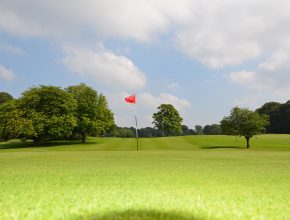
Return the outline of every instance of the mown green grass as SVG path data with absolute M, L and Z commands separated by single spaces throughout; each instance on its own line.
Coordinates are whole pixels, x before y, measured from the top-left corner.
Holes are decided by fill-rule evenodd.
M 222 136 L 201 136 L 140 139 L 140 152 L 135 152 L 136 143 L 134 139 L 103 138 L 91 138 L 88 144 L 82 145 L 78 141 L 70 142 L 57 142 L 41 147 L 34 147 L 29 143 L 12 142 L 0 144 L 0 219 L 142 219 L 290 219 L 290 135 L 264 135 L 252 139 L 252 147 L 248 150 L 244 148 L 245 141 L 241 138 Z

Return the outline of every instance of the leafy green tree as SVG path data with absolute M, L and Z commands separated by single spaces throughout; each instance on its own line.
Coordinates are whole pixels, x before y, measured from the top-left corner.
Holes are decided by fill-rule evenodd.
M 32 139 L 37 146 L 41 141 L 46 140 L 67 137 L 71 135 L 73 130 L 76 125 L 76 120 L 73 114 L 76 108 L 76 102 L 72 95 L 68 93 L 60 88 L 55 86 L 45 86 L 41 86 L 35 87 L 29 89 L 24 92 L 18 101 L 17 108 L 22 111 L 22 117 L 31 122 L 34 130 L 33 134 L 24 134 L 23 137 L 28 139 Z
M 114 128 L 106 132 L 105 135 L 107 137 L 126 137 L 135 138 L 135 128 L 132 127 L 130 128 L 119 127 L 115 125 Z M 141 137 L 158 137 L 162 136 L 162 135 L 161 131 L 155 128 L 149 127 L 145 127 L 147 128 L 142 128 L 138 129 L 138 136 Z
M 189 135 L 196 135 L 196 134 L 194 129 L 189 129 Z
M 216 124 L 211 124 L 213 125 L 208 125 L 204 126 L 203 133 L 206 135 L 217 135 L 221 134 L 222 130 L 221 132 L 221 128 L 220 125 Z
M 7 141 L 11 139 L 22 138 L 25 136 L 34 134 L 34 130 L 33 128 L 32 121 L 23 117 L 23 112 L 19 109 L 17 109 L 15 101 L 10 101 L 0 105 L 0 140 L 3 141 Z
M 281 126 L 281 131 L 283 131 L 283 133 L 288 133 L 289 135 L 290 131 L 290 100 L 285 103 L 281 105 L 279 113 L 281 121 L 282 121 Z
M 205 125 L 203 129 L 203 133 L 206 135 L 209 135 L 210 131 L 210 129 L 211 125 Z
M 284 125 L 284 121 L 281 114 L 281 110 L 282 104 L 281 104 L 277 102 L 267 102 L 269 103 L 265 103 L 262 107 L 257 109 L 256 111 L 260 114 L 265 114 L 269 116 L 269 122 L 270 122 L 268 126 L 266 126 L 266 129 L 267 133 L 285 133 L 284 128 L 283 130 Z
M 88 134 L 92 134 L 96 136 L 104 133 L 112 127 L 114 126 L 114 122 L 113 113 L 109 110 L 108 105 L 106 99 L 102 94 L 98 95 L 97 91 L 83 83 L 75 86 L 71 86 L 66 89 L 69 93 L 73 95 L 77 103 L 77 108 L 75 114 L 76 119 L 77 117 L 77 125 L 75 129 L 75 132 L 81 135 L 83 143 L 86 143 L 87 137 Z
M 204 134 L 203 131 L 203 127 L 200 125 L 196 125 L 195 128 L 195 134 L 198 135 L 203 135 Z
M 96 129 L 94 131 L 95 134 L 98 135 L 102 135 L 106 132 L 110 130 L 114 127 L 114 115 L 108 106 L 108 103 L 105 96 L 103 94 L 99 94 L 98 98 L 97 111 L 97 119 L 98 123 L 100 126 Z
M 153 137 L 154 133 L 153 135 L 154 130 L 156 130 L 156 129 L 149 127 L 145 127 L 147 128 L 142 128 L 138 129 L 138 136 L 141 137 Z
M 214 135 L 220 135 L 222 132 L 221 126 L 217 124 L 212 124 L 210 127 L 209 134 Z
M 0 92 L 0 105 L 11 100 L 13 100 L 13 96 L 6 92 Z
M 162 131 L 162 132 L 165 136 L 174 135 L 179 135 L 182 133 L 181 124 L 183 120 L 180 116 L 178 112 L 174 107 L 173 105 L 169 104 L 162 104 L 157 108 L 158 112 L 153 114 L 153 123 L 155 127 Z
M 162 136 L 162 132 L 159 130 L 155 128 L 149 127 L 145 127 L 147 128 L 142 128 L 138 129 L 138 136 L 141 137 L 158 137 Z
M 230 116 L 226 117 L 225 116 L 221 122 L 221 127 L 224 134 L 233 135 L 244 136 L 246 140 L 247 144 L 247 148 L 251 147 L 250 146 L 250 138 L 251 138 L 255 135 L 260 134 L 265 132 L 265 128 L 269 123 L 268 116 L 266 115 L 261 115 L 258 113 L 250 110 L 246 108 L 242 108 L 236 107 L 232 109 Z
M 181 126 L 182 131 L 182 135 L 186 135 L 184 136 L 189 135 L 190 135 L 189 129 L 188 126 L 184 125 Z
M 280 104 L 282 103 L 272 102 L 266 103 L 260 108 L 256 110 L 259 114 L 264 114 L 269 115 L 269 119 L 270 123 L 266 128 L 268 133 L 278 133 L 283 134 L 290 133 L 290 101 L 285 102 L 287 103 Z
M 126 138 L 131 138 L 135 137 L 135 133 L 134 128 L 128 128 L 124 127 L 126 128 L 118 128 L 117 131 L 117 137 Z

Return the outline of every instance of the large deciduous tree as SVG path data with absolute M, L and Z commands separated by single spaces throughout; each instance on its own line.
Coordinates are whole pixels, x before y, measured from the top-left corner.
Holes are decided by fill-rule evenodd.
M 169 104 L 162 104 L 157 108 L 158 112 L 153 114 L 153 123 L 157 129 L 161 130 L 163 134 L 163 135 L 167 136 L 172 135 L 178 135 L 182 134 L 181 123 L 183 120 L 180 116 L 178 112 L 174 107 L 173 105 Z
M 189 129 L 188 126 L 184 125 L 181 126 L 182 134 L 182 135 L 187 136 L 185 135 L 190 135 Z
M 24 92 L 18 101 L 18 107 L 22 112 L 22 117 L 27 120 L 32 122 L 33 130 L 33 134 L 27 135 L 29 134 L 24 135 L 24 138 L 31 139 L 34 141 L 35 145 L 38 145 L 42 140 L 47 139 L 53 139 L 67 137 L 71 135 L 73 130 L 76 125 L 76 120 L 73 114 L 76 108 L 76 102 L 72 95 L 58 87 L 54 86 L 39 86 L 28 89 Z
M 265 126 L 269 125 L 269 120 L 267 115 L 261 115 L 258 113 L 250 110 L 246 108 L 242 108 L 236 107 L 232 109 L 230 116 L 226 117 L 225 116 L 221 122 L 221 127 L 224 134 L 232 135 L 236 135 L 245 137 L 247 144 L 247 148 L 251 147 L 250 146 L 250 138 L 251 138 L 255 135 L 260 134 L 265 132 Z
M 204 133 L 203 132 L 204 128 L 200 125 L 196 125 L 195 128 L 195 134 L 198 135 L 203 135 Z
M 13 100 L 13 96 L 6 92 L 0 92 L 0 105 L 11 100 Z
M 11 139 L 20 138 L 22 138 L 26 136 L 30 136 L 34 134 L 34 129 L 32 123 L 32 121 L 23 117 L 23 112 L 22 110 L 17 108 L 16 103 L 16 101 L 10 101 L 0 105 L 0 141 L 7 141 Z
M 97 107 L 97 123 L 98 127 L 96 127 L 93 131 L 93 132 L 95 136 L 104 134 L 106 132 L 112 129 L 115 125 L 114 120 L 114 116 L 113 112 L 109 109 L 108 104 L 106 97 L 102 94 L 99 94 L 98 98 Z
M 256 111 L 260 114 L 264 114 L 269 115 L 269 119 L 270 123 L 266 128 L 268 133 L 282 133 L 280 134 L 290 133 L 290 101 L 286 101 L 288 102 L 281 104 L 282 103 L 272 102 L 265 103 L 262 107 L 257 109 Z
M 114 126 L 114 122 L 113 113 L 109 110 L 107 102 L 105 97 L 101 93 L 100 95 L 92 88 L 83 83 L 79 84 L 80 85 L 71 86 L 66 89 L 69 93 L 73 95 L 73 96 L 77 102 L 77 108 L 75 114 L 76 119 L 77 117 L 77 125 L 75 129 L 75 132 L 80 134 L 82 138 L 82 142 L 85 143 L 87 139 L 87 135 L 90 134 L 98 135 L 102 134 L 107 130 L 113 126 Z

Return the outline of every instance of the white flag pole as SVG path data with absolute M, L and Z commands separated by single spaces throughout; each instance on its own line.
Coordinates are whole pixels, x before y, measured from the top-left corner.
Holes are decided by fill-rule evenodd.
M 138 128 L 137 113 L 137 102 L 135 102 L 135 123 L 136 135 L 137 147 L 137 153 L 139 149 L 138 148 L 139 148 L 138 137 Z M 135 97 L 135 94 L 134 95 Z

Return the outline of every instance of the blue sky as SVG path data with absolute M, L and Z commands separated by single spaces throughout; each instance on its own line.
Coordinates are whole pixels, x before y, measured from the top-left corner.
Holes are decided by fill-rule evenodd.
M 27 0 L 2 0 L 0 4 L 0 90 L 8 92 L 18 98 L 23 91 L 30 87 L 42 84 L 65 87 L 84 82 L 106 95 L 111 109 L 115 114 L 116 123 L 121 126 L 134 126 L 133 107 L 123 102 L 125 97 L 133 93 L 137 93 L 138 105 L 138 115 L 140 127 L 151 126 L 152 114 L 161 103 L 171 103 L 178 109 L 186 125 L 193 127 L 198 124 L 205 125 L 219 122 L 223 116 L 228 115 L 232 107 L 237 106 L 254 109 L 269 101 L 285 102 L 290 99 L 290 66 L 289 62 L 290 48 L 290 3 L 282 0 L 273 1 L 269 0 L 254 1 L 228 0 L 215 1 L 189 0 L 124 0 L 120 1 L 106 0 L 59 1 Z

